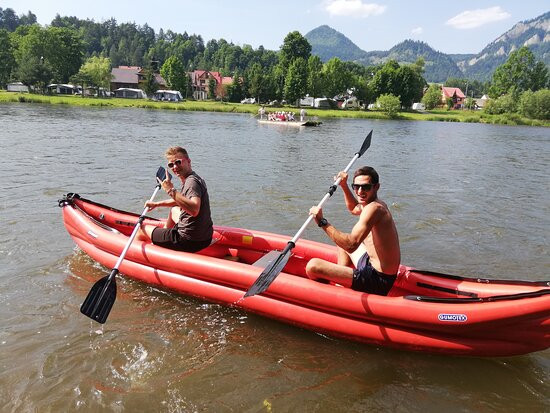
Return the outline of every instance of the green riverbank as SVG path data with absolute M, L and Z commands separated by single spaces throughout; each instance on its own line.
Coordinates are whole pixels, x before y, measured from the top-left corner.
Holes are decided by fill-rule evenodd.
M 59 104 L 98 107 L 113 107 L 126 108 L 130 107 L 152 109 L 219 112 L 248 113 L 256 116 L 260 105 L 206 101 L 162 102 L 158 102 L 142 99 L 102 98 L 72 96 L 40 95 L 0 91 L 0 103 L 7 102 L 15 102 L 49 104 Z M 525 118 L 515 114 L 491 115 L 479 111 L 459 110 L 434 110 L 421 113 L 413 111 L 409 112 L 401 112 L 393 119 L 477 123 L 538 126 L 549 127 L 550 122 Z M 390 119 L 384 113 L 377 111 L 341 110 L 328 110 L 307 108 L 307 117 L 332 117 L 370 119 Z M 281 110 L 299 112 L 299 109 L 290 107 L 266 107 L 266 111 L 272 111 Z

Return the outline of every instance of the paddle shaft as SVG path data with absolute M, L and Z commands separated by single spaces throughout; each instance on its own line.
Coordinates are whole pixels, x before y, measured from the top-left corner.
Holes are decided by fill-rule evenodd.
M 102 301 L 106 291 L 118 272 L 118 269 L 124 258 L 130 246 L 138 232 L 147 212 L 149 211 L 149 207 L 145 207 L 136 224 L 130 237 L 109 276 L 94 307 L 94 313 L 96 312 L 99 305 Z M 149 201 L 153 201 L 160 188 L 160 184 L 157 184 L 154 191 Z
M 333 194 L 336 190 L 342 179 L 339 176 L 335 181 L 333 185 L 329 189 L 329 190 L 322 199 L 317 206 L 317 207 L 321 208 L 324 204 Z M 314 218 L 311 214 L 290 242 L 295 244 L 305 230 L 309 224 Z M 352 160 L 349 163 L 343 171 L 347 173 L 352 166 L 360 156 L 360 153 L 356 153 Z

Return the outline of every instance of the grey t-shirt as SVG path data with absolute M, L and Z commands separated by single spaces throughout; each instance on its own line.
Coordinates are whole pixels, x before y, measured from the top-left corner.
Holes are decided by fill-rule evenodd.
M 193 171 L 186 179 L 181 191 L 185 197 L 190 198 L 197 196 L 201 198 L 201 204 L 199 213 L 195 218 L 182 209 L 177 226 L 178 232 L 182 238 L 189 240 L 198 241 L 211 240 L 213 233 L 213 225 L 210 208 L 209 197 L 206 185 L 203 179 Z

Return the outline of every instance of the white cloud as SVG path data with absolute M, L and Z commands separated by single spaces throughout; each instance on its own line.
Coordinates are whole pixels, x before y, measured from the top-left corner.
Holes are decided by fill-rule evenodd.
M 467 10 L 453 17 L 446 22 L 446 25 L 448 25 L 458 29 L 470 29 L 479 27 L 486 24 L 506 19 L 512 15 L 498 6 L 488 8 L 484 9 Z
M 361 0 L 329 0 L 325 1 L 324 8 L 330 15 L 335 16 L 358 17 L 366 17 L 380 15 L 386 10 L 386 6 L 374 3 L 365 3 Z
M 417 27 L 413 29 L 412 28 L 411 33 L 413 35 L 419 35 L 423 33 L 423 28 L 421 27 Z

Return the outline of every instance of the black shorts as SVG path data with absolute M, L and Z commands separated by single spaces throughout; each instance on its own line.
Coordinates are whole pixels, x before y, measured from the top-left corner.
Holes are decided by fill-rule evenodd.
M 396 279 L 396 275 L 390 275 L 379 272 L 371 266 L 369 254 L 365 253 L 359 260 L 357 267 L 359 267 L 353 271 L 353 278 L 351 287 L 353 290 L 365 292 L 377 295 L 387 296 Z
M 181 237 L 181 236 L 175 227 L 169 228 L 160 228 L 158 227 L 153 230 L 151 239 L 153 244 L 159 246 L 173 250 L 189 252 L 197 252 L 209 246 L 212 239 L 201 241 L 188 240 Z

